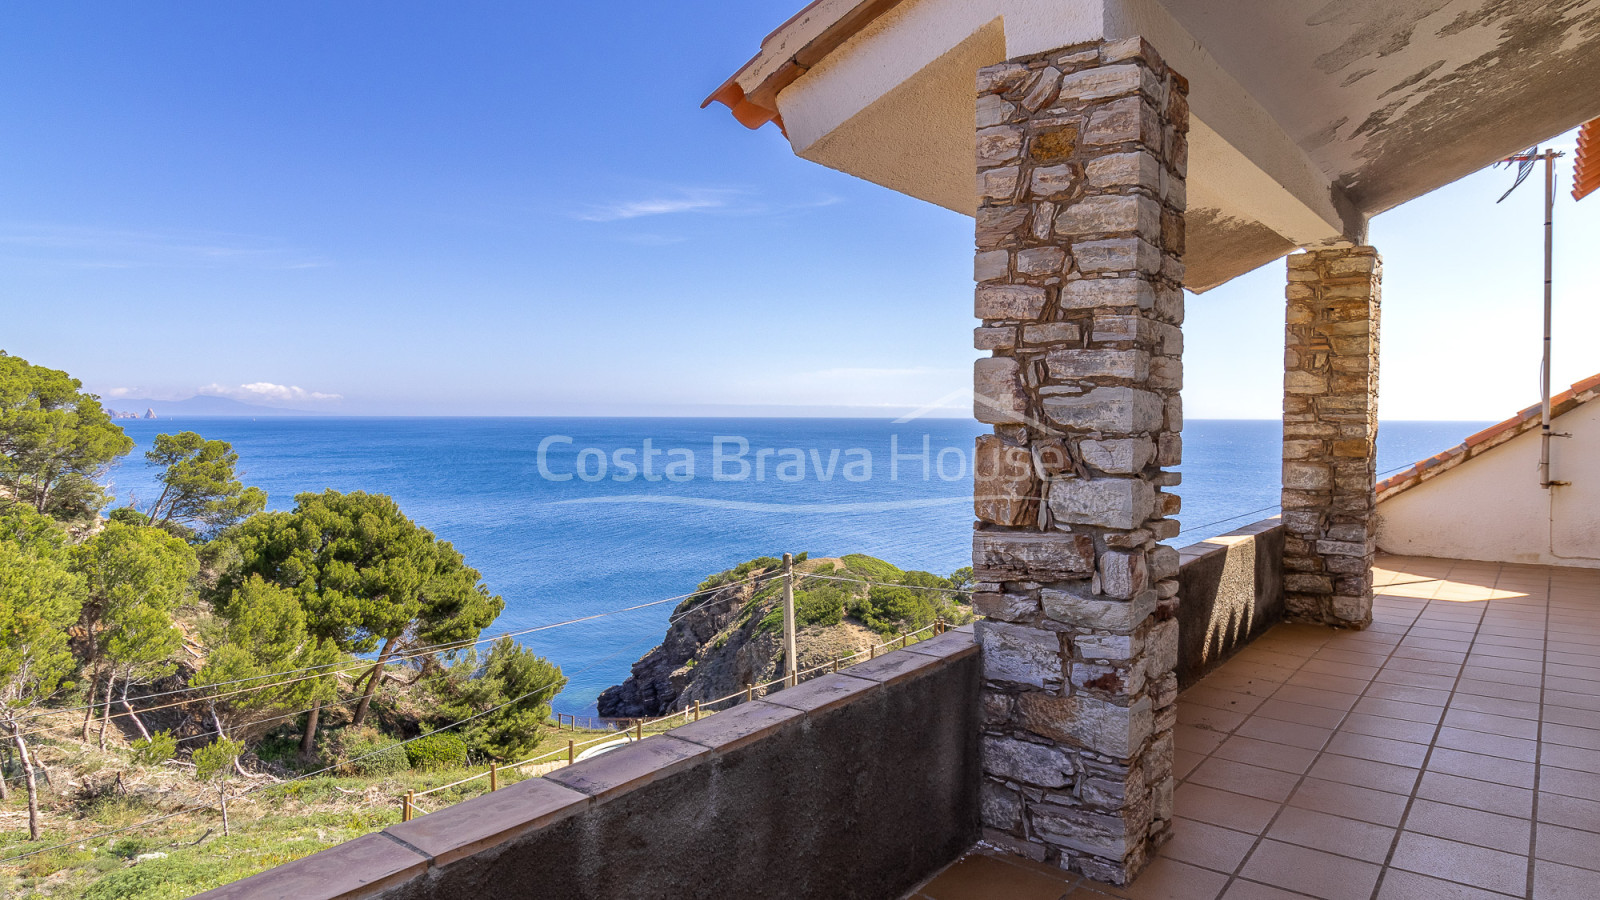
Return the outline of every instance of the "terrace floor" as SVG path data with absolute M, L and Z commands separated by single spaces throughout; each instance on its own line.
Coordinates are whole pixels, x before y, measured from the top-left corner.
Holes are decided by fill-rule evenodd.
M 1359 634 L 1298 625 L 1279 625 L 1181 695 L 1176 741 L 1176 834 L 1130 888 L 1099 885 L 1029 861 L 976 850 L 912 894 L 919 900 L 1091 900 L 1328 898 L 1332 900 L 1397 900 L 1600 897 L 1600 570 L 1393 557 L 1379 559 L 1374 625 Z

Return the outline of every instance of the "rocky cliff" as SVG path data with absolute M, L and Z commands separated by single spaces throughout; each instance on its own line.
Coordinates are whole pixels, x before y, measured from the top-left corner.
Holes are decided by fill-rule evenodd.
M 758 684 L 782 678 L 781 577 L 770 577 L 778 571 L 779 561 L 769 557 L 751 561 L 713 576 L 674 612 L 662 643 L 637 660 L 627 681 L 603 691 L 597 702 L 599 714 L 606 717 L 654 717 L 738 693 L 748 684 Z M 965 570 L 945 579 L 925 572 L 905 572 L 883 561 L 862 555 L 808 560 L 803 558 L 796 564 L 797 665 L 802 671 L 853 654 L 904 630 L 916 630 L 939 616 L 957 624 L 970 620 Z

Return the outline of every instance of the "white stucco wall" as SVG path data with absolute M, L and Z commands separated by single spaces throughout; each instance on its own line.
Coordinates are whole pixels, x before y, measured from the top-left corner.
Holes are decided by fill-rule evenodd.
M 1398 554 L 1505 562 L 1600 568 L 1600 400 L 1585 404 L 1553 420 L 1553 430 L 1573 435 L 1552 440 L 1552 479 L 1572 483 L 1547 490 L 1540 487 L 1537 465 L 1541 445 L 1537 428 L 1378 504 L 1378 544 L 1381 550 Z

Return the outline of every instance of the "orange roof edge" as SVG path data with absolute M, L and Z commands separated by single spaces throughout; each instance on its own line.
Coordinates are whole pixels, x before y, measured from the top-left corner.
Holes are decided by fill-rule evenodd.
M 721 102 L 730 109 L 737 120 L 748 128 L 757 129 L 768 122 L 775 122 L 786 133 L 777 105 L 777 95 L 843 43 L 899 4 L 903 0 L 860 0 L 827 25 L 811 41 L 793 51 L 758 84 L 748 91 L 739 83 L 739 77 L 755 66 L 772 42 L 783 32 L 822 4 L 824 0 L 814 0 L 766 36 L 761 43 L 761 51 L 742 66 L 701 104 L 702 110 L 714 102 Z
M 1376 490 L 1380 501 L 1430 479 L 1446 470 L 1445 463 L 1464 461 L 1503 443 L 1502 436 L 1514 437 L 1537 427 L 1542 421 L 1542 404 L 1536 404 L 1520 411 L 1514 416 L 1470 435 L 1460 444 L 1420 461 L 1377 483 Z M 1573 384 L 1570 389 L 1551 396 L 1552 416 L 1559 416 L 1600 395 L 1600 372 Z

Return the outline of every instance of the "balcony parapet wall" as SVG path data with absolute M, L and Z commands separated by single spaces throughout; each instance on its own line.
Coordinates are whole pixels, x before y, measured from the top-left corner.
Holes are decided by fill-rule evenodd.
M 207 900 L 357 900 L 470 900 L 474 898 L 716 898 L 768 896 L 879 899 L 901 896 L 971 846 L 978 837 L 979 657 L 970 625 L 912 646 L 598 756 L 389 828 L 203 894 Z
M 1180 602 L 1177 610 L 1179 641 L 1177 673 L 1180 688 L 1187 688 L 1284 618 L 1284 559 L 1285 529 L 1276 516 L 1179 549 Z

